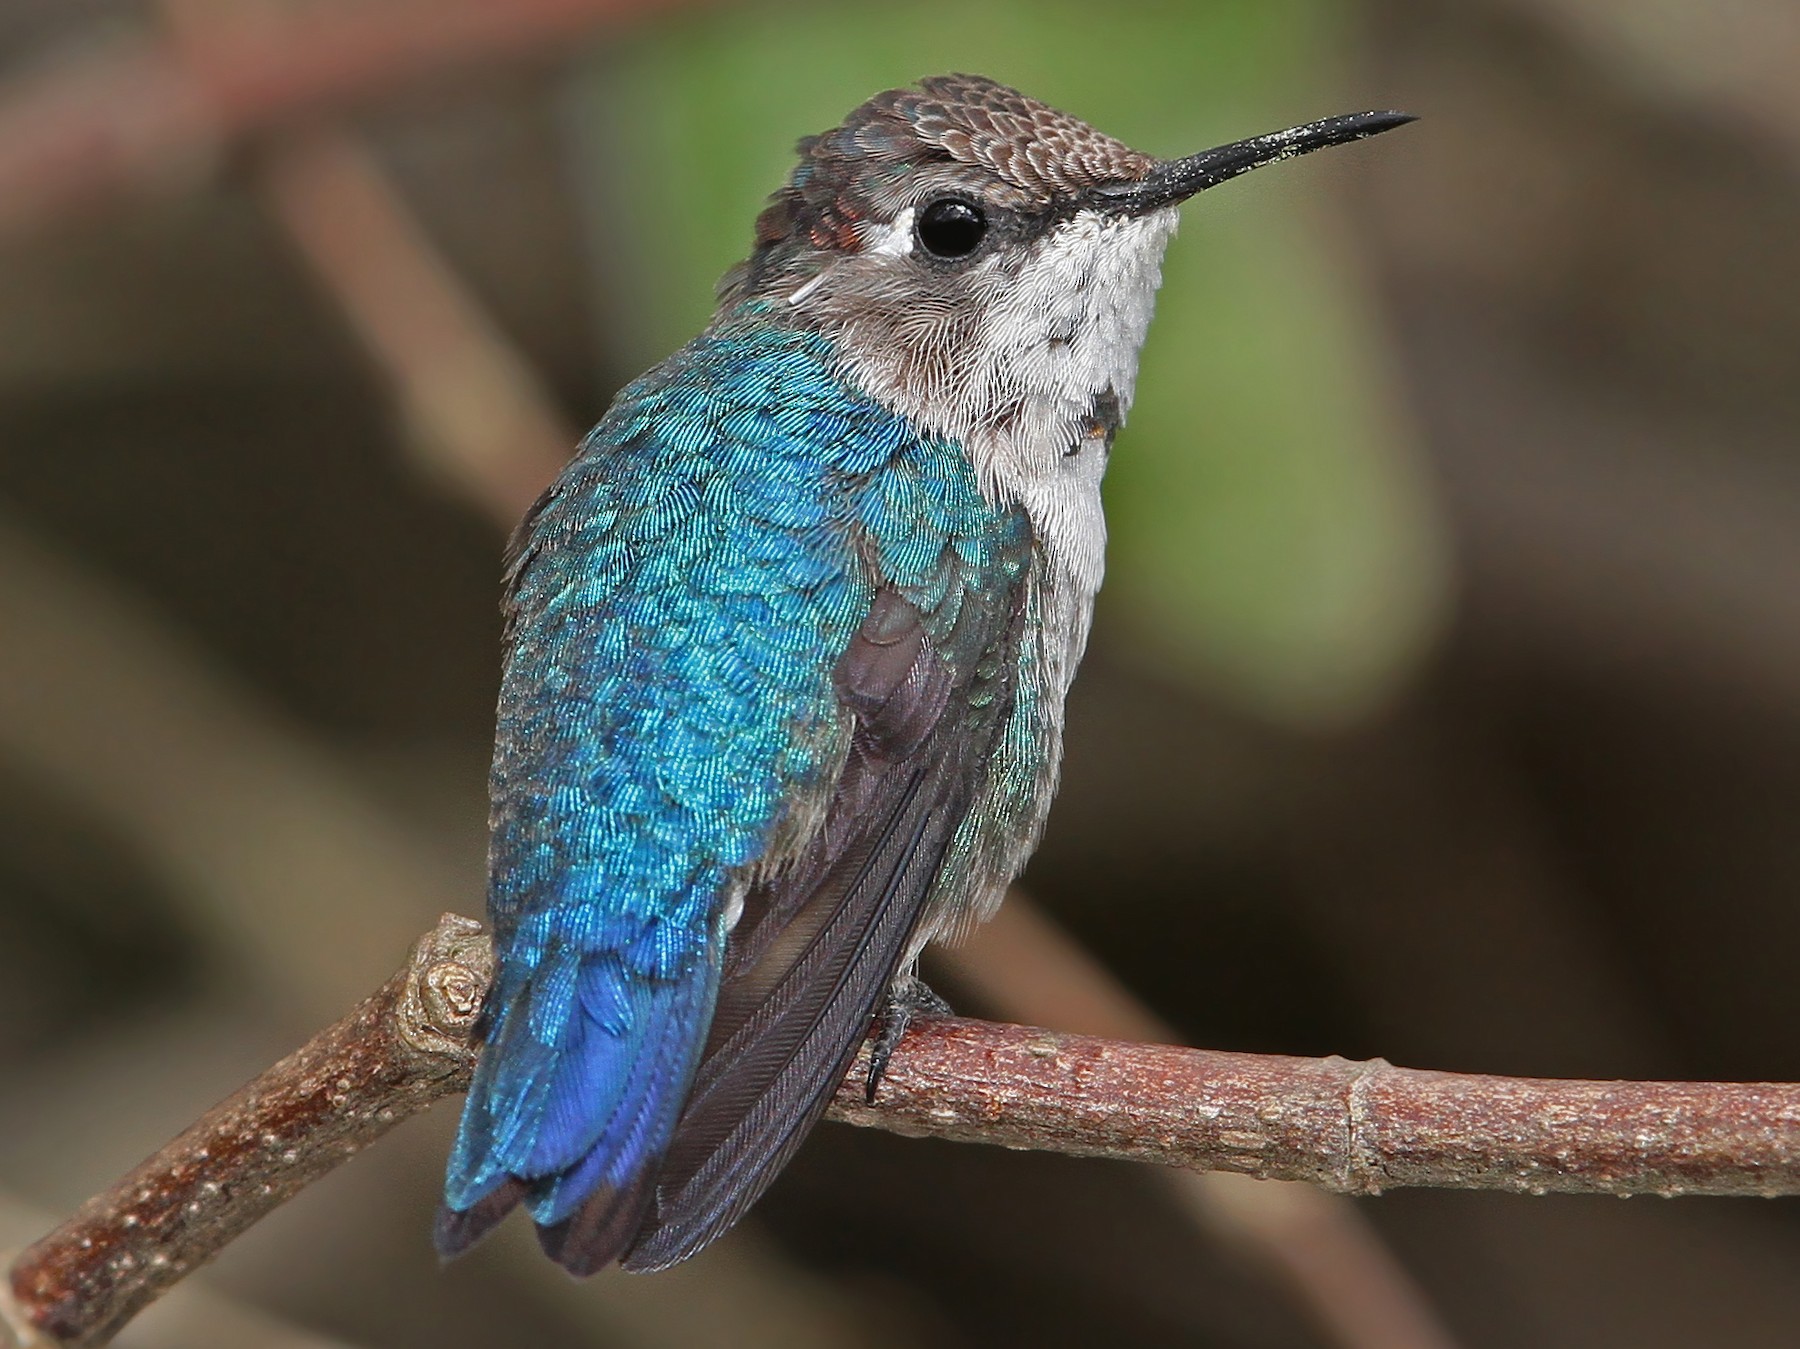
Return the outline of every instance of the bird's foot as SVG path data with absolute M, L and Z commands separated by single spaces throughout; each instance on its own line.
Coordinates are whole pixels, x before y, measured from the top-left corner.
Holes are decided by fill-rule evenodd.
M 884 1006 L 877 1014 L 874 1029 L 874 1041 L 870 1056 L 865 1095 L 866 1102 L 873 1104 L 881 1080 L 896 1047 L 915 1018 L 932 1019 L 953 1016 L 951 1005 L 914 974 L 908 973 L 899 977 L 889 989 Z

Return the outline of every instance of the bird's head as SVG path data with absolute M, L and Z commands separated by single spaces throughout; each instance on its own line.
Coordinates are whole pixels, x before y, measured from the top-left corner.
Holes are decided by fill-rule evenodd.
M 1099 418 L 1115 424 L 1129 403 L 1165 249 L 1184 199 L 1252 168 L 1384 131 L 1411 118 L 1386 111 L 1341 117 L 1167 161 L 1139 152 L 1060 111 L 984 77 L 950 74 L 877 95 L 851 112 L 839 127 L 801 142 L 797 167 L 758 219 L 754 250 L 720 287 L 726 309 L 752 298 L 774 301 L 835 339 L 846 370 L 866 391 L 924 428 L 967 444 L 989 486 L 1005 494 L 1011 457 L 1021 472 L 1062 453 Z

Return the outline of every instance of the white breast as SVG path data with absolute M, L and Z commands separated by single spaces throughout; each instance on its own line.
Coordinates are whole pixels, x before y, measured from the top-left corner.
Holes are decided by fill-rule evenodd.
M 977 349 L 968 355 L 971 377 L 955 417 L 986 494 L 998 503 L 1018 502 L 1027 510 L 1045 553 L 1042 598 L 1045 607 L 1046 681 L 1056 696 L 1065 691 L 1086 643 L 1093 602 L 1103 576 L 1106 531 L 1099 488 L 1107 457 L 1104 439 L 1090 434 L 1096 399 L 1110 390 L 1123 414 L 1133 398 L 1139 355 L 1152 315 L 1163 254 L 1179 220 L 1171 208 L 1142 218 L 1116 218 L 1083 211 L 1048 235 L 1025 264 L 1001 284 L 989 284 Z
M 1097 396 L 1111 389 L 1122 413 L 1131 404 L 1139 354 L 1153 311 L 1162 257 L 1179 219 L 1171 208 L 1131 219 L 1080 211 L 1016 255 L 1000 249 L 970 274 L 956 314 L 935 313 L 926 305 L 908 318 L 898 351 L 892 341 L 847 342 L 844 355 L 851 374 L 870 394 L 929 431 L 955 439 L 967 447 L 985 494 L 999 505 L 1021 504 L 1029 512 L 1041 541 L 1071 582 L 1090 596 L 1100 583 L 1105 534 L 1098 493 L 1105 456 L 1089 448 L 1070 454 L 1084 439 Z M 901 254 L 911 245 L 910 219 L 870 230 L 864 248 L 871 254 Z M 931 359 L 918 359 L 918 347 L 931 348 Z

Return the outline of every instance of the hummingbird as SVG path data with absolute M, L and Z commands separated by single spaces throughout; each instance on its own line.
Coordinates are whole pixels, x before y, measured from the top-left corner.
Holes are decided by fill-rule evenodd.
M 492 773 L 489 907 L 497 962 L 481 1052 L 450 1159 L 435 1243 L 449 1258 L 523 1205 L 547 1254 L 572 1273 L 660 1270 L 692 1256 L 735 1224 L 798 1149 L 874 1030 L 869 1096 L 911 1015 L 943 1008 L 914 973 L 921 949 L 990 917 L 1036 845 L 1059 778 L 1066 693 L 1084 650 L 1103 569 L 1102 471 L 1132 401 L 1138 360 L 1180 202 L 1253 168 L 1384 132 L 1413 119 L 1395 111 L 1339 116 L 1176 159 L 1155 159 L 991 78 L 951 74 L 875 95 L 828 132 L 801 140 L 792 174 L 757 218 L 751 255 L 720 282 L 716 315 L 699 337 L 624 389 L 514 534 L 505 573 L 505 654 Z

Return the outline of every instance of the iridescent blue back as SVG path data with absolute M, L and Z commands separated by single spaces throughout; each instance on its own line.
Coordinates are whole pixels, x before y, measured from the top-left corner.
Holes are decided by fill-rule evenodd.
M 731 920 L 747 885 L 801 846 L 844 764 L 851 724 L 834 685 L 834 670 L 883 584 L 916 605 L 934 639 L 947 646 L 974 625 L 957 623 L 969 596 L 996 605 L 1019 584 L 1031 542 L 1022 516 L 987 505 L 960 450 L 929 438 L 842 382 L 822 337 L 784 325 L 778 311 L 760 302 L 742 308 L 625 391 L 521 530 L 512 577 L 508 642 L 492 781 L 491 912 L 499 961 L 487 1039 L 450 1165 L 445 1199 L 452 1218 L 508 1193 L 544 1225 L 563 1223 L 593 1195 L 628 1192 L 666 1150 L 708 1036 Z

